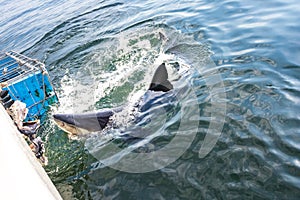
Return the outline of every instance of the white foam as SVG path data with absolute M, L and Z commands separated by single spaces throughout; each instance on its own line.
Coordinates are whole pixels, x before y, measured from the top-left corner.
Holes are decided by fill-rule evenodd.
M 103 49 L 93 53 L 89 62 L 81 67 L 86 70 L 90 70 L 92 83 L 88 85 L 81 83 L 81 80 L 76 78 L 80 75 L 80 70 L 76 76 L 65 75 L 61 81 L 61 88 L 62 92 L 59 97 L 61 104 L 58 112 L 71 113 L 77 112 L 75 113 L 90 111 L 95 109 L 95 104 L 99 99 L 104 98 L 111 94 L 115 89 L 121 86 L 126 82 L 133 81 L 130 79 L 136 72 L 142 72 L 139 78 L 133 82 L 134 87 L 123 103 L 127 105 L 129 110 L 132 109 L 133 105 L 141 98 L 148 88 L 155 70 L 161 63 L 165 62 L 169 73 L 169 80 L 178 80 L 178 69 L 175 70 L 170 63 L 175 62 L 179 62 L 180 66 L 179 72 L 188 70 L 188 65 L 174 55 L 163 53 L 163 46 L 168 38 L 160 41 L 160 33 L 166 36 L 167 34 L 162 28 L 156 29 L 147 27 L 136 32 L 125 33 L 119 33 L 115 38 L 110 40 L 105 43 Z M 112 71 L 108 71 L 102 70 L 110 63 L 102 61 L 112 60 L 110 62 L 116 69 Z M 131 114 L 130 112 L 119 113 L 124 119 L 124 115 L 128 115 L 125 118 L 130 118 Z M 159 41 L 156 46 L 152 46 L 151 41 Z M 92 65 L 95 69 L 90 69 Z M 67 70 L 66 74 L 69 74 Z

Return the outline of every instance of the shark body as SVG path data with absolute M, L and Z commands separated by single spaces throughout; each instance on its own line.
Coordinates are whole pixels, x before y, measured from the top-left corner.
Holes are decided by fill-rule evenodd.
M 122 108 L 111 108 L 107 109 L 103 109 L 93 112 L 78 114 L 54 114 L 53 116 L 54 120 L 58 126 L 63 130 L 71 135 L 76 135 L 85 134 L 91 132 L 95 132 L 103 130 L 107 125 L 111 117 L 116 113 L 122 111 Z M 155 72 L 149 87 L 148 91 L 155 93 L 162 92 L 166 93 L 173 89 L 173 85 L 171 83 L 168 79 L 168 73 L 164 62 L 163 64 L 159 65 Z M 144 107 L 140 109 L 145 109 Z M 144 104 L 139 104 L 142 105 Z

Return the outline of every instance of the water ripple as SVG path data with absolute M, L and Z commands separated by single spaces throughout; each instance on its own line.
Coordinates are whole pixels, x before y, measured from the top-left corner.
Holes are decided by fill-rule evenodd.
M 226 0 L 221 2 L 213 1 L 114 1 L 64 1 L 28 2 L 2 1 L 3 15 L 0 16 L 0 49 L 22 51 L 27 55 L 45 61 L 62 103 L 60 111 L 74 110 L 74 104 L 77 111 L 114 106 L 136 100 L 136 95 L 145 91 L 151 78 L 152 66 L 166 60 L 171 67 L 176 62 L 196 70 L 178 77 L 172 75 L 172 79 L 182 91 L 182 98 L 193 91 L 198 99 L 188 99 L 189 106 L 198 106 L 201 115 L 191 116 L 190 122 L 199 124 L 197 131 L 187 127 L 190 132 L 196 133 L 193 143 L 179 159 L 162 169 L 144 174 L 131 174 L 111 169 L 95 159 L 84 147 L 85 139 L 71 140 L 50 121 L 45 126 L 42 135 L 45 139 L 49 164 L 45 169 L 65 199 L 263 199 L 299 199 L 300 171 L 299 108 L 300 98 L 299 17 L 298 4 L 297 0 L 253 1 Z M 152 113 L 170 106 L 164 134 L 152 136 L 146 146 L 122 142 L 121 135 L 115 139 L 116 144 L 125 147 L 135 147 L 134 151 L 151 151 L 164 147 L 176 133 L 177 123 L 181 117 L 176 103 L 164 103 L 144 113 L 145 119 L 140 121 L 140 125 L 148 123 Z M 223 130 L 213 150 L 205 157 L 200 159 L 198 154 L 212 119 L 210 115 L 216 115 L 215 122 L 225 119 Z M 107 143 L 104 139 L 94 147 L 104 148 Z M 167 37 L 166 41 L 161 42 L 159 32 L 164 33 Z M 120 125 L 126 124 L 128 115 L 124 115 Z M 220 107 L 226 103 L 226 114 L 222 113 Z M 217 74 L 221 80 L 213 82 Z M 226 92 L 226 96 L 222 96 L 221 88 Z M 207 62 L 210 56 L 214 62 Z M 210 86 L 205 85 L 210 82 L 214 83 Z M 158 98 L 156 103 L 163 99 Z

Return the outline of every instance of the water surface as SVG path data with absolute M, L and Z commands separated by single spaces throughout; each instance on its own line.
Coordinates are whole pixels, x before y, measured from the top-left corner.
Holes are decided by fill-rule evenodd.
M 105 166 L 88 151 L 86 139 L 69 139 L 67 134 L 57 128 L 51 120 L 51 114 L 40 132 L 46 142 L 46 148 L 49 164 L 45 169 L 60 192 L 65 199 L 220 199 L 300 199 L 300 142 L 299 135 L 300 91 L 299 6 L 297 0 L 253 1 L 113 1 L 21 1 L 0 1 L 3 13 L 0 17 L 0 51 L 14 50 L 45 62 L 57 91 L 61 104 L 54 112 L 78 112 L 122 105 L 128 102 L 134 102 L 146 89 L 155 68 L 161 61 L 166 61 L 171 67 L 177 61 L 183 66 L 190 67 L 190 73 L 180 79 L 171 76 L 177 88 L 186 88 L 196 96 L 189 106 L 199 108 L 200 114 L 193 117 L 191 121 L 196 120 L 199 126 L 188 131 L 187 137 L 196 134 L 192 143 L 180 158 L 159 170 L 146 173 L 128 173 Z M 218 116 L 216 120 L 225 119 L 221 135 L 211 152 L 203 158 L 199 158 L 199 151 L 211 122 L 211 116 Z M 176 117 L 180 109 L 171 109 L 168 113 L 167 123 L 174 126 L 167 126 L 160 131 L 164 134 L 153 137 L 147 148 L 163 148 L 176 133 L 176 126 L 181 121 Z M 217 75 L 222 79 L 215 83 L 213 89 L 206 84 Z M 128 123 L 128 116 L 118 118 L 119 127 Z M 167 42 L 160 40 L 159 31 L 169 38 Z M 217 108 L 225 103 L 226 113 Z M 211 60 L 214 64 L 208 64 L 206 60 Z M 100 145 L 101 150 L 107 146 Z

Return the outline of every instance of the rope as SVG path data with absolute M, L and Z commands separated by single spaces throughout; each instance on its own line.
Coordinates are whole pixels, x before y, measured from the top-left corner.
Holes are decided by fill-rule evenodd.
M 14 98 L 15 99 L 17 100 L 18 98 L 15 97 L 14 93 L 10 90 L 10 86 L 7 86 L 7 88 L 9 92 Z M 14 90 L 16 92 L 15 88 L 14 88 L 12 84 L 11 86 Z
M 33 99 L 34 104 L 36 104 L 35 100 L 31 93 L 31 92 L 28 87 L 26 83 L 26 81 L 24 81 L 24 85 L 26 88 L 31 97 L 32 101 Z M 37 119 L 36 115 L 32 115 L 30 114 L 33 118 Z
M 45 75 L 44 73 L 46 72 L 42 71 L 42 78 L 43 92 L 44 97 L 43 98 L 42 103 L 42 107 L 40 107 L 40 108 L 37 115 L 40 115 L 41 110 L 45 107 L 44 106 L 46 99 L 46 92 L 45 79 Z M 35 77 L 39 85 L 40 88 L 40 82 L 38 80 L 36 74 Z
M 44 106 L 44 104 L 46 100 L 46 90 L 45 83 L 44 78 L 45 80 L 44 73 L 43 71 L 42 73 L 42 79 L 43 89 L 43 93 L 44 97 L 42 102 L 42 106 L 39 110 L 38 115 L 40 115 L 40 113 Z

